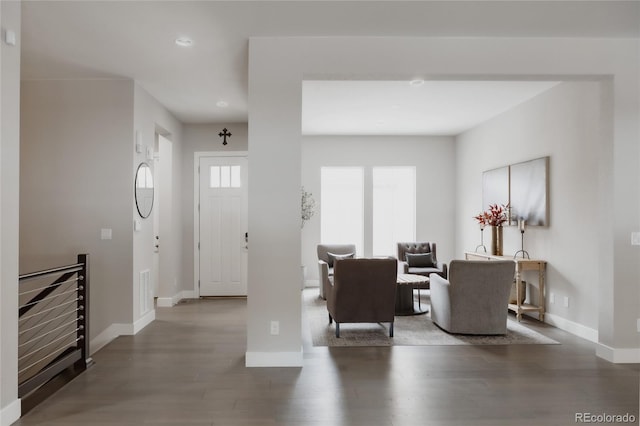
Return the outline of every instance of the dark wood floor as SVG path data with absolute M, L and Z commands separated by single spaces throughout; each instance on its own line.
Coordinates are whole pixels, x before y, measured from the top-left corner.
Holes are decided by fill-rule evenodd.
M 24 416 L 16 425 L 123 425 L 194 425 L 389 426 L 424 426 L 575 425 L 575 413 L 610 414 L 633 414 L 638 419 L 639 391 L 639 368 L 635 365 L 614 365 L 595 357 L 593 344 L 532 320 L 522 322 L 563 343 L 558 345 L 386 347 L 382 348 L 338 348 L 312 347 L 307 335 L 304 342 L 304 368 L 244 368 L 246 300 L 240 298 L 192 300 L 174 307 L 157 309 L 157 320 L 135 336 L 119 337 L 94 355 L 95 365 Z

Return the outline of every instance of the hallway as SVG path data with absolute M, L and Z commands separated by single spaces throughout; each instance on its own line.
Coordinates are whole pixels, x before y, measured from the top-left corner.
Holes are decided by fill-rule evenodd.
M 246 300 L 241 298 L 187 300 L 171 308 L 157 308 L 157 320 L 135 336 L 119 337 L 94 355 L 95 365 L 14 424 L 23 426 L 44 425 L 132 426 L 136 425 L 255 426 L 424 426 L 573 425 L 576 413 L 623 415 L 629 413 L 638 418 L 639 365 L 616 365 L 597 358 L 593 344 L 551 327 L 541 326 L 529 319 L 522 322 L 559 341 L 561 345 L 379 347 L 343 348 L 311 347 L 308 336 L 304 338 L 304 368 L 244 368 L 244 355 L 246 348 Z

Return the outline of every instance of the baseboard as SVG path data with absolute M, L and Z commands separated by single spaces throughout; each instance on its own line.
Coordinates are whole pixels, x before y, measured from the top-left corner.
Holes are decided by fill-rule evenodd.
M 183 290 L 170 297 L 160 297 L 156 298 L 156 307 L 172 307 L 179 303 L 181 300 L 188 299 L 192 299 L 196 298 L 194 290 Z
M 125 324 L 112 324 L 106 329 L 97 336 L 90 341 L 90 352 L 92 356 L 94 354 L 120 335 L 126 335 L 132 333 L 128 333 L 129 325 Z
M 133 324 L 114 323 L 93 339 L 90 341 L 90 353 L 92 355 L 101 349 L 117 337 L 123 335 L 135 335 L 149 324 L 155 320 L 155 310 L 151 310 L 141 318 Z
M 181 292 L 181 296 L 180 300 L 185 299 L 194 299 L 196 298 L 194 290 L 184 290 Z
M 156 306 L 159 307 L 171 307 L 177 304 L 176 297 L 177 296 L 172 296 L 174 297 L 158 297 L 156 300 Z
M 583 325 L 553 314 L 545 313 L 545 322 L 555 327 L 592 342 L 594 343 L 598 343 L 598 330 L 587 327 Z M 537 314 L 533 317 L 537 319 Z
M 193 290 L 184 290 L 177 293 L 171 297 L 157 298 L 156 303 L 157 307 L 171 307 L 177 304 L 184 299 L 191 299 L 195 298 L 195 294 Z
M 612 348 L 606 345 L 599 343 L 596 348 L 596 355 L 610 362 L 618 364 L 636 364 L 640 363 L 640 349 L 634 348 Z
M 316 280 L 312 279 L 310 280 L 306 280 L 305 283 L 305 287 L 319 287 L 319 280 Z
M 141 318 L 133 324 L 132 334 L 134 335 L 136 334 L 143 329 L 148 325 L 155 320 L 155 309 L 153 309 L 148 312 Z
M 15 422 L 20 418 L 21 414 L 21 399 L 17 399 L 10 403 L 6 406 L 0 409 L 0 426 L 9 426 Z
M 247 351 L 245 355 L 245 367 L 303 367 L 303 354 L 302 349 L 298 352 L 253 352 Z

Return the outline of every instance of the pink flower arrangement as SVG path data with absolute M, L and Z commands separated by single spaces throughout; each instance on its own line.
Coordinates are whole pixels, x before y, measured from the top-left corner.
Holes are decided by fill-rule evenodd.
M 487 225 L 492 226 L 502 226 L 508 219 L 507 210 L 508 212 L 508 205 L 502 205 L 494 204 L 490 205 L 488 210 L 481 213 L 473 218 L 477 220 L 481 227 L 483 227 Z

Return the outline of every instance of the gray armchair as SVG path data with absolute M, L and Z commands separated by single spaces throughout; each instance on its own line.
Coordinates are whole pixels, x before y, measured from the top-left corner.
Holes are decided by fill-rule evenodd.
M 397 245 L 397 257 L 400 264 L 402 273 L 409 274 L 423 275 L 428 277 L 431 273 L 435 273 L 447 279 L 447 264 L 437 260 L 436 253 L 436 243 L 424 242 L 399 242 Z M 429 288 L 427 283 L 424 288 Z
M 397 245 L 397 256 L 400 267 L 400 273 L 422 275 L 429 277 L 431 273 L 435 273 L 446 279 L 447 277 L 447 264 L 437 260 L 436 253 L 436 243 L 424 242 L 399 242 Z M 420 289 L 430 289 L 430 284 L 427 280 L 424 284 L 414 285 L 413 289 L 418 289 L 418 300 L 419 306 L 421 306 Z
M 515 273 L 515 261 L 477 261 L 455 260 L 450 263 L 449 281 L 434 273 L 430 275 L 431 287 L 431 318 L 433 322 L 443 329 L 451 333 L 489 335 L 506 334 L 509 296 Z
M 370 259 L 361 258 L 337 260 L 334 265 L 334 274 L 333 283 L 326 289 L 327 305 L 329 316 L 329 323 L 336 322 L 336 337 L 340 337 L 340 323 L 372 323 L 389 322 L 389 336 L 393 338 L 393 326 L 395 315 L 395 302 L 397 275 L 397 261 L 392 258 L 384 258 Z
M 319 274 L 319 296 L 326 300 L 325 292 L 328 285 L 330 285 L 330 281 L 333 276 L 333 271 L 334 259 L 342 257 L 355 257 L 356 249 L 355 245 L 351 244 L 319 244 L 317 247 Z

